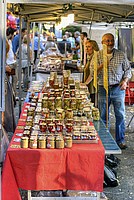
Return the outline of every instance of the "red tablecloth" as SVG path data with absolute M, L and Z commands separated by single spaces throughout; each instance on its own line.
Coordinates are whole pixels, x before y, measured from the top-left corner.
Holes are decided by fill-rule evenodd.
M 2 200 L 20 200 L 21 198 L 19 193 L 18 188 L 21 188 L 27 190 L 61 190 L 65 189 L 74 190 L 82 190 L 103 191 L 104 167 L 104 149 L 102 144 L 100 140 L 99 140 L 98 144 L 73 144 L 73 147 L 70 149 L 65 148 L 63 149 L 27 149 L 13 148 L 9 147 L 7 153 L 4 165 L 2 176 Z M 10 146 L 13 144 L 19 144 L 13 141 L 15 134 L 23 132 L 23 130 L 16 129 L 13 139 L 12 140 Z M 19 120 L 18 125 L 23 125 L 24 122 Z M 21 115 L 21 119 L 26 117 Z M 24 112 L 25 107 L 22 111 Z

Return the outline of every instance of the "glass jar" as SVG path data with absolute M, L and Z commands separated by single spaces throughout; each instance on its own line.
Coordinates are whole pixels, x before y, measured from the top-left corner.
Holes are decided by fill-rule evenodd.
M 73 134 L 73 140 L 81 140 L 81 133 L 80 135 L 79 131 L 75 131 Z
M 44 108 L 48 108 L 48 97 L 44 97 L 42 100 L 42 107 Z
M 72 137 L 66 136 L 64 137 L 65 147 L 67 148 L 71 148 L 72 146 Z
M 63 130 L 63 124 L 61 123 L 57 123 L 56 126 L 56 131 L 58 132 L 62 132 Z
M 28 148 L 28 137 L 21 137 L 21 148 Z
M 42 149 L 46 148 L 46 137 L 41 136 L 41 137 L 38 138 L 38 148 Z
M 73 113 L 72 109 L 67 109 L 66 112 L 66 118 L 68 119 L 72 119 L 73 117 Z
M 66 109 L 70 108 L 70 98 L 64 98 L 64 109 L 68 110 Z
M 81 140 L 89 140 L 89 134 L 87 133 L 82 133 L 81 136 Z
M 50 110 L 54 110 L 55 108 L 55 97 L 50 97 L 48 100 L 48 107 Z
M 58 136 L 57 138 L 56 136 L 56 148 L 60 149 L 59 148 L 61 149 L 64 148 L 64 141 L 63 137 Z
M 36 149 L 37 147 L 37 138 L 35 137 L 30 137 L 29 148 Z
M 73 129 L 73 128 L 72 124 L 67 123 L 66 126 L 66 132 L 71 133 Z
M 62 108 L 62 98 L 61 97 L 57 97 L 55 100 L 55 108 Z
M 40 125 L 40 131 L 42 132 L 46 132 L 47 128 L 47 124 L 43 122 L 41 122 Z
M 48 127 L 49 133 L 55 133 L 55 124 L 54 123 L 50 123 L 49 125 L 48 123 Z
M 56 148 L 55 147 L 55 137 L 54 136 L 51 136 L 47 137 L 47 148 L 52 149 Z
M 93 108 L 92 111 L 93 120 L 100 120 L 100 113 L 98 108 Z

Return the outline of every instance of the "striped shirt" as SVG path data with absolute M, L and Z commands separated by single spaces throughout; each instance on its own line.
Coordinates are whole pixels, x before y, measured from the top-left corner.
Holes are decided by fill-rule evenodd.
M 112 85 L 119 84 L 122 80 L 126 78 L 130 79 L 132 75 L 131 72 L 131 67 L 129 61 L 126 56 L 122 51 L 115 49 L 114 48 L 112 56 L 108 62 L 108 85 Z M 99 85 L 103 85 L 103 69 L 102 69 L 99 74 L 98 77 L 98 83 Z M 98 58 L 99 64 L 103 63 L 103 50 L 101 50 L 98 54 Z

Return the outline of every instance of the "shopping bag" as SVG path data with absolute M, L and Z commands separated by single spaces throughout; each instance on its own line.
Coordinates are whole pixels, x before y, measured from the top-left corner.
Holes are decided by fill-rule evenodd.
M 116 175 L 114 171 L 115 170 L 113 170 L 108 166 L 105 164 L 104 169 L 104 186 L 107 187 L 114 187 L 118 186 L 118 178 L 117 180 Z

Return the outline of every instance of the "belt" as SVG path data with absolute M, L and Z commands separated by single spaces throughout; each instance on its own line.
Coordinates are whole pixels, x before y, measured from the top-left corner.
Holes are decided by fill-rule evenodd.
M 109 85 L 108 88 L 110 89 L 116 87 L 120 86 L 118 85 L 120 84 L 115 84 L 113 85 Z M 99 87 L 105 87 L 103 85 L 99 85 Z

